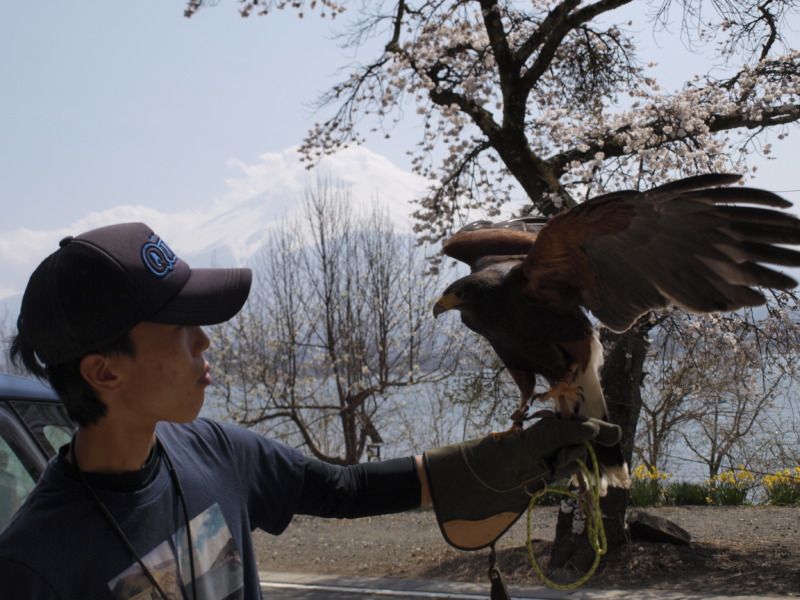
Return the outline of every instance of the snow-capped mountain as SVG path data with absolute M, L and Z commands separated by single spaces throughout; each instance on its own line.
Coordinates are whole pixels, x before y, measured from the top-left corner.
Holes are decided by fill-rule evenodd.
M 273 232 L 302 205 L 304 193 L 315 186 L 318 179 L 349 190 L 354 214 L 368 213 L 376 201 L 399 231 L 410 231 L 410 216 L 415 207 L 410 201 L 424 192 L 427 183 L 419 177 L 397 167 L 384 157 L 362 147 L 353 147 L 326 158 L 310 171 L 301 163 L 296 148 L 261 155 L 257 164 L 250 165 L 234 160 L 228 164 L 241 172 L 241 176 L 226 181 L 229 191 L 219 198 L 199 201 L 194 209 L 170 213 L 143 205 L 110 207 L 104 211 L 87 214 L 57 230 L 39 231 L 6 228 L 0 237 L 0 303 L 0 316 L 17 314 L 21 294 L 30 274 L 44 257 L 55 250 L 61 238 L 108 224 L 130 221 L 143 221 L 165 240 L 175 252 L 192 266 L 241 266 L 246 264 Z

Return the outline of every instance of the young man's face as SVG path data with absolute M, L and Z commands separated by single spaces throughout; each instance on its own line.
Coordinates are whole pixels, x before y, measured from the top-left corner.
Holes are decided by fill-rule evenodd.
M 145 420 L 180 422 L 189 422 L 197 417 L 203 405 L 205 390 L 210 383 L 209 366 L 202 354 L 211 344 L 209 339 L 200 326 L 180 326 L 143 322 L 133 328 L 130 333 L 135 349 L 135 357 L 120 357 L 120 367 L 125 378 L 121 398 L 125 410 Z

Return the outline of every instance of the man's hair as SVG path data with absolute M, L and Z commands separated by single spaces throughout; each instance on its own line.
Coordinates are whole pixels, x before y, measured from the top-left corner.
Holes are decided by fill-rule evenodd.
M 17 334 L 12 341 L 9 354 L 14 364 L 27 370 L 40 379 L 48 381 L 65 406 L 70 417 L 81 426 L 87 426 L 95 423 L 107 413 L 107 407 L 99 399 L 94 389 L 83 377 L 80 372 L 80 364 L 82 357 L 55 365 L 46 365 L 38 361 L 33 347 L 25 342 L 23 336 Z M 115 340 L 86 354 L 98 354 L 109 357 L 116 356 L 135 356 L 135 347 L 129 331 Z

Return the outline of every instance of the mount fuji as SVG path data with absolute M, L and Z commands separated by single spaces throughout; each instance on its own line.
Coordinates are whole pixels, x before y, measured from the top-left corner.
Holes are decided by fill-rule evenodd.
M 382 208 L 399 233 L 411 232 L 411 214 L 416 207 L 410 201 L 424 193 L 427 184 L 425 180 L 394 165 L 386 158 L 363 147 L 351 147 L 323 159 L 310 171 L 301 160 L 295 147 L 279 152 L 262 154 L 256 164 L 246 164 L 233 158 L 227 165 L 240 173 L 237 177 L 226 180 L 228 191 L 218 198 L 199 200 L 195 208 L 173 212 L 143 204 L 114 206 L 100 212 L 89 213 L 57 230 L 6 229 L 0 236 L 0 316 L 15 321 L 21 296 L 30 274 L 43 258 L 55 250 L 61 238 L 112 223 L 134 221 L 146 222 L 182 258 L 195 267 L 217 266 L 222 267 L 243 266 L 255 255 L 272 233 L 295 214 L 302 204 L 304 193 L 315 186 L 318 179 L 349 191 L 353 214 L 367 214 L 375 204 Z
M 363 147 L 351 147 L 323 159 L 311 171 L 302 163 L 296 148 L 260 155 L 258 163 L 249 165 L 233 158 L 227 165 L 239 171 L 240 176 L 226 180 L 228 191 L 219 198 L 198 201 L 196 207 L 178 212 L 169 212 L 142 204 L 110 207 L 106 210 L 87 214 L 58 230 L 38 231 L 27 229 L 7 230 L 0 235 L 0 301 L 15 313 L 29 276 L 41 260 L 56 249 L 61 238 L 113 223 L 140 221 L 147 223 L 182 258 L 195 267 L 245 265 L 258 251 L 272 233 L 295 214 L 302 204 L 304 193 L 313 188 L 318 178 L 337 188 L 343 188 L 350 193 L 353 214 L 366 214 L 377 203 L 399 233 L 411 232 L 411 214 L 416 207 L 410 201 L 421 195 L 427 186 L 425 180 L 394 165 L 386 158 Z

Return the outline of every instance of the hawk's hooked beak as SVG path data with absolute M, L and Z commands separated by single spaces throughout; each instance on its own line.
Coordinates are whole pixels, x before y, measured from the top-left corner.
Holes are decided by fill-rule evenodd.
M 461 297 L 455 292 L 447 292 L 440 297 L 434 305 L 433 312 L 434 317 L 436 318 L 442 313 L 455 308 L 462 302 Z

